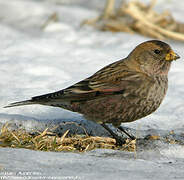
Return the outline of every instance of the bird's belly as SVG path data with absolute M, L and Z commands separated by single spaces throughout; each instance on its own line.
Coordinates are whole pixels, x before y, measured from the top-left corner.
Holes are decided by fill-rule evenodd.
M 104 98 L 89 101 L 82 103 L 74 103 L 72 106 L 73 111 L 79 112 L 80 113 L 84 115 L 86 119 L 94 121 L 100 123 L 112 123 L 116 126 L 120 125 L 120 123 L 125 122 L 131 122 L 146 116 L 148 115 L 157 109 L 160 104 L 160 102 L 147 101 L 146 99 L 140 99 L 136 101 L 132 99 L 127 99 L 120 95 Z

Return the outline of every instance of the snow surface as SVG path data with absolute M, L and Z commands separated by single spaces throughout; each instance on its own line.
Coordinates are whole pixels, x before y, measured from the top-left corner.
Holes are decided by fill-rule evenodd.
M 136 35 L 131 35 L 124 33 L 101 32 L 87 26 L 80 27 L 80 23 L 85 19 L 96 18 L 105 1 L 91 1 L 88 4 L 86 0 L 66 1 L 62 1 L 16 0 L 7 1 L 0 0 L 0 52 L 1 56 L 0 61 L 0 107 L 2 107 L 10 103 L 27 99 L 34 96 L 56 91 L 71 85 L 91 75 L 104 66 L 126 56 L 135 46 L 149 38 Z M 47 176 L 60 177 L 60 179 L 133 179 L 184 179 L 184 147 L 180 145 L 169 145 L 160 141 L 149 148 L 150 144 L 137 151 L 135 158 L 133 153 L 108 150 L 97 150 L 81 154 L 70 153 L 38 152 L 22 149 L 0 148 L 0 177 L 5 175 L 7 178 L 9 174 L 16 177 L 23 174 L 17 174 L 17 172 L 32 172 L 31 176 Z M 182 58 L 173 64 L 169 76 L 169 87 L 167 95 L 159 109 L 154 114 L 133 123 L 125 123 L 124 126 L 128 128 L 139 137 L 153 133 L 165 136 L 173 129 L 178 139 L 184 140 L 183 132 L 184 128 L 184 91 L 183 86 L 184 82 L 183 43 L 171 41 L 167 41 L 172 47 Z M 77 122 L 86 128 L 89 134 L 96 135 L 109 135 L 106 131 L 95 123 L 84 120 L 81 115 L 58 108 L 35 105 L 3 109 L 5 108 L 0 108 L 0 126 L 8 122 L 15 129 L 20 128 L 24 128 L 29 131 L 43 130 L 47 127 L 53 127 L 59 124 L 64 128 L 57 131 L 64 131 L 68 128 L 72 128 L 72 132 L 83 133 L 82 128 L 71 124 L 63 125 L 63 122 Z M 183 20 L 184 1 L 159 1 L 158 9 L 167 8 L 171 10 L 175 18 L 179 20 Z M 59 15 L 59 22 L 52 23 L 43 30 L 41 28 L 50 15 L 55 12 Z

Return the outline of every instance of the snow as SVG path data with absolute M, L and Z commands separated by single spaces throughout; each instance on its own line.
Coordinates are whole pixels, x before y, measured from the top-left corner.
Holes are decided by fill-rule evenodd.
M 170 180 L 177 179 L 183 179 L 183 160 L 178 159 L 174 161 L 172 161 L 166 158 L 159 158 L 159 154 L 154 153 L 154 159 L 145 159 L 141 157 L 136 159 L 135 158 L 133 153 L 123 152 L 124 151 L 102 150 L 94 150 L 90 152 L 82 154 L 72 153 L 66 153 L 46 152 L 42 153 L 28 150 L 18 149 L 6 149 L 6 151 L 0 148 L 0 153 L 3 153 L 3 157 L 0 159 L 0 163 L 5 162 L 3 166 L 7 172 L 11 172 L 10 176 L 9 174 L 10 179 L 21 177 L 27 177 L 31 176 L 33 180 L 34 179 L 44 179 L 44 177 L 51 179 L 50 177 L 57 179 L 90 179 L 108 179 L 106 180 L 115 179 L 127 179 L 125 180 L 138 179 L 145 180 L 150 179 L 154 180 L 159 179 L 166 179 Z M 7 159 L 10 159 L 14 162 L 7 161 Z M 3 172 L 0 172 L 0 174 L 3 176 Z
M 1 56 L 0 61 L 0 107 L 2 107 L 10 103 L 27 99 L 34 96 L 56 91 L 71 85 L 91 75 L 104 66 L 126 56 L 138 44 L 150 38 L 122 33 L 101 32 L 87 26 L 80 27 L 80 23 L 85 19 L 96 18 L 105 1 L 91 1 L 87 4 L 85 0 L 69 1 L 54 1 L 16 0 L 8 1 L 0 0 L 0 37 L 1 41 L 0 46 L 0 52 Z M 183 145 L 167 144 L 159 140 L 156 144 L 149 144 L 137 150 L 135 158 L 134 153 L 109 150 L 96 150 L 81 154 L 73 153 L 39 152 L 21 149 L 0 148 L 0 178 L 8 173 L 15 177 L 19 176 L 18 172 L 30 172 L 32 177 L 45 176 L 60 177 L 60 179 L 134 179 L 183 179 L 184 175 L 183 169 L 184 161 L 184 149 Z M 147 117 L 132 123 L 125 123 L 124 126 L 130 129 L 134 133 L 141 137 L 152 133 L 158 134 L 164 137 L 173 129 L 178 139 L 183 140 L 184 120 L 184 105 L 183 101 L 184 97 L 183 82 L 184 70 L 183 55 L 184 55 L 182 42 L 167 41 L 172 47 L 181 57 L 181 59 L 173 63 L 169 76 L 169 87 L 167 95 L 158 111 Z M 58 108 L 36 105 L 3 109 L 0 108 L 0 127 L 7 122 L 11 124 L 13 129 L 25 128 L 27 131 L 44 130 L 47 126 L 51 127 L 64 122 L 77 122 L 81 124 L 93 135 L 109 135 L 105 130 L 98 125 L 92 122 L 86 121 L 81 115 Z M 184 2 L 169 1 L 159 1 L 158 9 L 167 8 L 171 10 L 174 15 L 178 20 L 182 20 L 183 14 Z M 41 28 L 50 15 L 55 12 L 59 15 L 59 22 L 52 23 L 43 30 Z M 72 125 L 65 125 L 64 131 L 68 128 L 73 128 L 74 132 L 82 133 L 82 129 L 71 124 Z

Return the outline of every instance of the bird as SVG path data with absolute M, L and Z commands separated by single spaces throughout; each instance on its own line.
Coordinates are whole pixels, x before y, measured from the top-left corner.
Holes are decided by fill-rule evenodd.
M 101 69 L 89 77 L 69 87 L 55 92 L 33 97 L 29 100 L 12 103 L 5 107 L 5 108 L 17 106 L 37 104 L 58 107 L 82 114 L 86 119 L 100 124 L 102 126 L 115 138 L 117 143 L 122 144 L 124 141 L 115 133 L 109 128 L 107 124 L 111 124 L 128 135 L 131 139 L 135 139 L 135 137 L 126 132 L 120 123 L 132 122 L 149 115 L 158 109 L 166 94 L 168 87 L 168 74 L 172 62 L 180 58 L 180 56 L 175 52 L 172 49 L 167 43 L 159 40 L 149 40 L 138 45 L 132 50 L 128 56 L 110 64 Z

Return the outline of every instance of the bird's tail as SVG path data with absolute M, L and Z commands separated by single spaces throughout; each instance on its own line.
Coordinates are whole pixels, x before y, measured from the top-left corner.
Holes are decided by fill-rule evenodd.
M 4 107 L 5 108 L 7 108 L 17 106 L 28 105 L 35 104 L 35 102 L 31 100 L 26 100 L 24 101 L 23 101 L 12 103 Z

